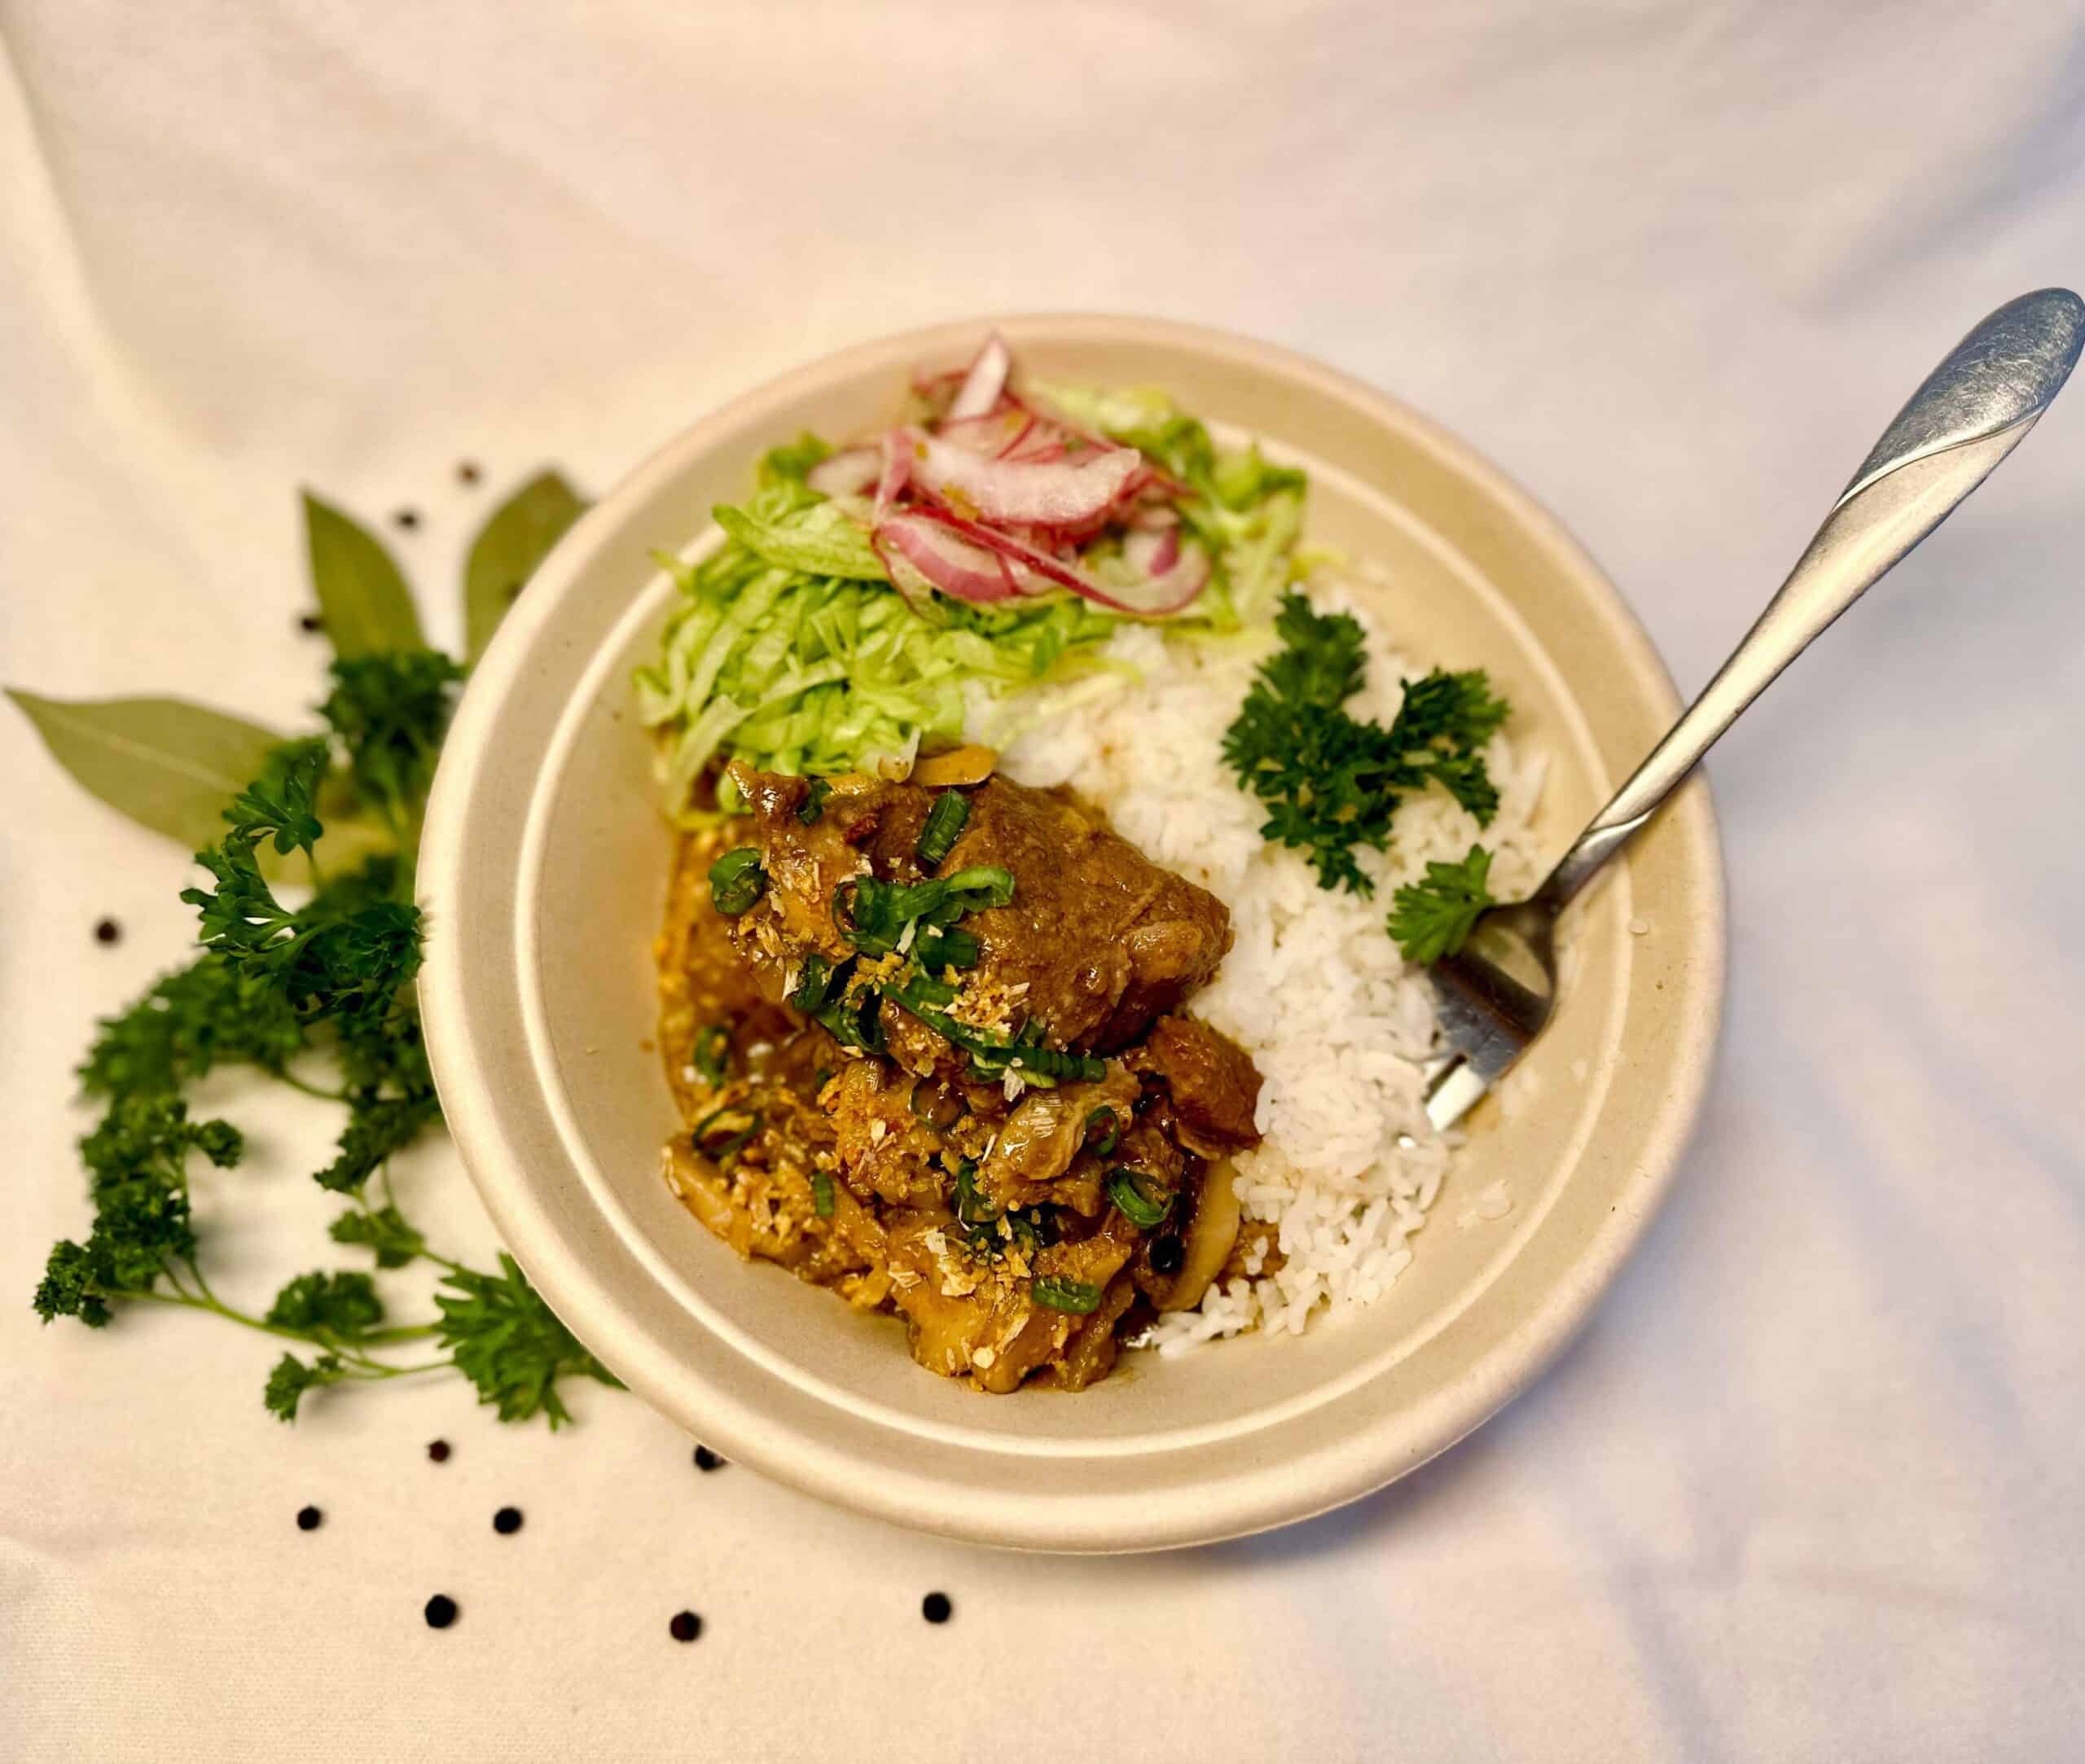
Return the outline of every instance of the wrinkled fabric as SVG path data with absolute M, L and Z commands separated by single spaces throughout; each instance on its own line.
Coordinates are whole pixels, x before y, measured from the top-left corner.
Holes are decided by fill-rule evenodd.
M 2085 1132 L 2078 1111 L 2085 885 L 2084 392 L 2074 392 L 1974 501 L 1797 668 L 1716 756 L 1733 908 L 1728 1029 L 1705 1123 L 1668 1205 L 1585 1335 L 1507 1415 L 1406 1482 L 1330 1518 L 1236 1545 L 1115 1563 L 1016 1559 L 911 1537 L 689 1459 L 687 1443 L 630 1398 L 586 1389 L 571 1433 L 498 1427 L 449 1380 L 320 1404 L 292 1430 L 261 1412 L 269 1343 L 179 1314 L 41 1332 L 24 1303 L 49 1241 L 82 1226 L 69 1068 L 92 1024 L 173 960 L 187 931 L 178 856 L 74 791 L 11 713 L 0 718 L 0 1078 L 11 1154 L 0 1213 L 0 1758 L 581 1758 L 2054 1759 L 2077 1755 L 2085 1516 Z M 910 324 L 1007 309 L 1144 309 L 1266 336 L 1386 387 L 1460 432 L 1558 511 L 1622 584 L 1688 689 L 1726 653 L 1906 393 L 1973 318 L 2026 287 L 2085 278 L 2085 16 L 2075 5 L 1245 4 L 881 5 L 3 0 L 0 15 L 0 675 L 59 696 L 175 691 L 288 725 L 320 694 L 296 528 L 299 484 L 384 520 L 446 639 L 461 539 L 491 497 L 547 459 L 598 489 L 719 400 L 827 349 Z M 257 1148 L 204 1196 L 224 1288 L 261 1301 L 289 1255 L 321 1262 L 327 1199 L 306 1182 L 334 1124 L 228 1080 L 209 1088 Z M 432 1147 L 399 1170 L 432 1235 L 482 1254 L 490 1240 L 449 1149 Z M 440 1634 L 419 1613 L 440 1591 L 462 1611 Z M 683 1607 L 706 1621 L 691 1647 L 666 1634 Z

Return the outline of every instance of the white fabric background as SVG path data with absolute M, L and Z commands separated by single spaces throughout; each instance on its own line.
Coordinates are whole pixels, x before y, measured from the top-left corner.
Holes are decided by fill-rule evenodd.
M 81 1221 L 68 1072 L 90 1025 L 171 959 L 185 930 L 177 855 L 76 793 L 11 713 L 0 719 L 0 1755 L 7 1758 L 604 1757 L 2047 1759 L 2078 1756 L 2085 1515 L 2085 1149 L 2077 998 L 2085 993 L 2085 607 L 2078 596 L 2085 392 L 2075 392 L 1984 492 L 1787 679 L 1716 759 L 1735 911 L 1729 1034 L 1703 1132 L 1670 1205 L 1590 1330 L 1535 1391 L 1445 1460 L 1340 1516 L 1242 1545 L 1110 1564 L 1011 1559 L 911 1538 L 688 1461 L 686 1444 L 630 1399 L 586 1391 L 574 1433 L 498 1428 L 450 1384 L 320 1406 L 292 1432 L 258 1406 L 269 1345 L 182 1315 L 40 1332 L 24 1302 L 46 1244 Z M 1904 393 L 1973 318 L 2017 291 L 2085 277 L 2085 16 L 2075 5 L 1280 4 L 857 5 L 0 0 L 0 675 L 62 696 L 171 689 L 288 722 L 316 696 L 292 492 L 305 480 L 372 516 L 413 503 L 427 524 L 395 541 L 450 633 L 454 555 L 488 498 L 547 458 L 597 489 L 714 402 L 813 354 L 902 325 L 1004 308 L 1143 309 L 1266 335 L 1381 384 L 1459 429 L 1560 511 L 1624 586 L 1688 688 L 1725 652 Z M 230 1284 L 259 1296 L 327 1213 L 305 1178 L 328 1124 L 226 1087 L 261 1147 L 222 1231 Z M 485 1234 L 446 1147 L 406 1176 L 457 1241 Z M 464 1606 L 441 1635 L 418 1614 L 436 1590 Z M 692 1648 L 663 1630 L 683 1604 L 709 1626 Z M 929 1589 L 956 1601 L 945 1629 L 917 1616 Z M 513 1539 L 488 1524 L 508 1500 L 529 1516 Z

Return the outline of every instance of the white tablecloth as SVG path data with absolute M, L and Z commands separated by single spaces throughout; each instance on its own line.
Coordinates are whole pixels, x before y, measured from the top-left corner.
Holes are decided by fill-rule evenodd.
M 2075 393 L 1973 504 L 1780 686 L 1712 768 L 1731 853 L 1734 975 L 1727 1044 L 1703 1130 L 1670 1205 L 1589 1331 L 1535 1391 L 1444 1460 L 1339 1516 L 1240 1545 L 1114 1563 L 1014 1559 L 915 1538 L 689 1460 L 687 1443 L 630 1398 L 588 1389 L 574 1433 L 498 1428 L 452 1381 L 323 1404 L 287 1430 L 257 1400 L 270 1345 L 178 1314 L 41 1332 L 24 1304 L 46 1245 L 83 1222 L 68 1072 L 91 1025 L 173 958 L 187 928 L 178 854 L 77 794 L 8 713 L 0 876 L 0 1754 L 8 1758 L 570 1757 L 2053 1759 L 2078 1755 L 2085 1541 L 2085 1139 L 2077 998 L 2085 993 L 2085 608 L 2078 594 L 2085 393 Z M 2023 288 L 2085 277 L 2085 18 L 2074 6 L 1517 4 L 881 5 L 0 0 L 0 674 L 62 696 L 170 689 L 288 724 L 318 693 L 292 492 L 305 481 L 375 518 L 410 504 L 424 524 L 396 539 L 450 637 L 455 555 L 489 497 L 547 458 L 596 489 L 717 400 L 827 349 L 913 323 L 1003 309 L 1143 309 L 1265 335 L 1383 384 L 1460 430 L 1560 511 L 1625 586 L 1686 687 L 1705 678 L 1907 391 L 1973 318 Z M 330 1126 L 229 1082 L 214 1092 L 257 1143 L 219 1239 L 228 1284 L 251 1297 L 315 1242 L 325 1200 L 304 1178 Z M 485 1245 L 486 1230 L 446 1147 L 405 1173 L 451 1238 Z M 463 1607 L 445 1633 L 420 1621 L 435 1591 Z M 706 1620 L 691 1648 L 665 1633 L 683 1606 Z

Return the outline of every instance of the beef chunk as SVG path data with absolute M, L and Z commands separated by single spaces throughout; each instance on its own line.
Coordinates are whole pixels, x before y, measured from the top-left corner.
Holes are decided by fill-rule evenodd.
M 1041 1025 L 1052 1046 L 1104 1053 L 1122 1048 L 1212 975 L 1230 944 L 1228 911 L 1214 896 L 1150 862 L 1069 790 L 1034 790 L 996 777 L 965 791 L 968 818 L 940 874 L 979 866 L 1004 869 L 1015 878 L 1015 897 L 1007 905 L 971 913 L 962 925 L 981 943 L 981 958 L 966 982 Z M 864 779 L 832 788 L 814 822 L 799 818 L 809 788 L 805 780 L 741 771 L 734 774 L 752 810 L 769 889 L 762 902 L 734 925 L 742 952 L 779 988 L 812 950 L 841 960 L 850 947 L 833 917 L 833 895 L 848 879 L 869 874 L 894 882 L 921 878 L 913 849 L 937 790 Z M 893 1056 L 920 1071 L 916 1022 L 889 1022 Z
M 1160 1018 L 1144 1044 L 1131 1052 L 1126 1062 L 1137 1072 L 1164 1086 L 1170 1097 L 1176 1134 L 1183 1146 L 1214 1159 L 1258 1144 L 1261 1136 L 1254 1122 L 1262 1077 L 1248 1054 L 1234 1042 L 1194 1016 L 1182 1015 Z

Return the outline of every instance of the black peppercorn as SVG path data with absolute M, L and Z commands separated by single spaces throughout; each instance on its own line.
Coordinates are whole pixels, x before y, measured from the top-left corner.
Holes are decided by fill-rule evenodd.
M 438 1463 L 446 1462 L 450 1455 L 451 1447 L 446 1440 L 437 1439 L 430 1442 L 427 1448 L 427 1455 L 431 1460 Z
M 937 1625 L 946 1622 L 952 1614 L 952 1604 L 947 1595 L 940 1592 L 933 1592 L 925 1596 L 922 1603 L 922 1613 L 926 1621 Z
M 518 1508 L 508 1505 L 497 1511 L 493 1520 L 494 1529 L 501 1535 L 511 1535 L 520 1529 L 524 1522 L 524 1516 Z
M 444 1629 L 453 1623 L 459 1614 L 459 1608 L 454 1600 L 447 1595 L 437 1594 L 428 1599 L 424 1608 L 424 1619 L 430 1628 Z
M 702 1619 L 692 1611 L 683 1610 L 675 1614 L 669 1621 L 669 1633 L 675 1640 L 685 1643 L 695 1641 L 701 1632 Z
M 322 1510 L 313 1505 L 306 1505 L 299 1511 L 296 1516 L 296 1522 L 300 1529 L 308 1532 L 317 1529 L 323 1522 L 323 1516 Z
M 417 528 L 419 523 L 419 516 L 416 510 L 406 507 L 397 511 L 393 517 L 396 525 L 404 530 L 412 530 Z
M 94 933 L 97 941 L 104 945 L 113 945 L 121 940 L 121 927 L 113 918 L 103 918 L 96 924 Z
M 697 1468 L 705 1472 L 713 1472 L 725 1466 L 727 1461 L 706 1446 L 698 1445 L 694 1450 L 693 1460 Z

